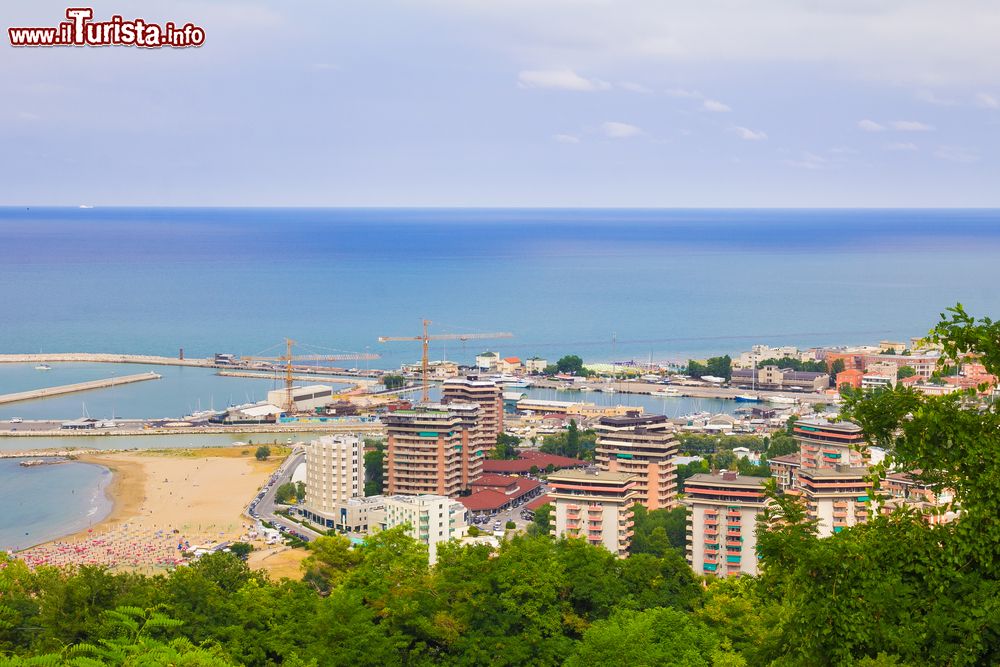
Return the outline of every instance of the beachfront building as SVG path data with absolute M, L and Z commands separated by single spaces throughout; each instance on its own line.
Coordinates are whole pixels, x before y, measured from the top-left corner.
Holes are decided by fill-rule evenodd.
M 871 487 L 867 468 L 838 465 L 832 468 L 801 468 L 798 473 L 798 490 L 788 491 L 801 493 L 806 503 L 807 515 L 811 518 L 817 520 L 817 535 L 822 538 L 838 533 L 847 527 L 866 522 L 869 516 L 869 503 Z
M 802 469 L 832 468 L 842 464 L 851 467 L 867 466 L 867 460 L 863 453 L 865 446 L 864 436 L 861 427 L 851 422 L 830 422 L 820 419 L 799 419 L 794 426 L 792 435 L 799 444 L 801 465 Z
M 636 476 L 635 490 L 636 500 L 650 510 L 673 508 L 676 504 L 676 468 L 672 460 L 678 453 L 678 443 L 674 436 L 674 426 L 664 415 L 652 415 L 640 416 L 637 412 L 625 416 L 600 418 L 594 428 L 597 434 L 595 459 L 602 470 L 628 473 Z
M 329 527 L 356 525 L 355 521 L 348 522 L 340 510 L 351 499 L 362 495 L 364 479 L 363 452 L 363 441 L 356 435 L 339 434 L 324 436 L 311 442 L 306 449 L 306 496 L 304 513 L 311 521 Z
M 736 472 L 723 471 L 719 473 L 699 473 L 685 480 L 685 497 L 682 502 L 688 509 L 686 558 L 696 573 L 723 576 L 758 573 L 758 560 L 756 552 L 756 519 L 768 501 L 763 490 L 766 478 L 740 475 Z
M 462 378 L 452 378 L 442 383 L 442 390 L 443 402 L 473 403 L 479 406 L 478 422 L 479 426 L 479 435 L 482 439 L 482 445 L 489 450 L 495 446 L 498 435 L 503 432 L 503 418 L 504 412 L 502 387 L 494 381 L 481 379 L 475 376 L 469 376 Z
M 451 497 L 456 497 L 471 487 L 471 483 L 482 474 L 482 466 L 486 448 L 481 439 L 478 417 L 480 408 L 477 404 L 452 402 L 447 404 L 422 404 L 410 409 L 395 410 L 381 417 L 387 432 L 385 493 L 389 495 L 407 494 L 411 495 L 434 494 Z
M 555 523 L 554 532 L 556 536 L 585 538 L 590 544 L 602 546 L 619 557 L 627 556 L 633 533 L 633 509 L 637 496 L 635 489 L 636 477 L 628 473 L 605 471 L 594 468 L 583 470 L 566 470 L 549 475 L 548 482 L 552 490 L 549 495 L 553 501 Z
M 407 525 L 407 534 L 428 546 L 430 563 L 435 564 L 438 544 L 463 537 L 467 531 L 466 513 L 465 508 L 461 503 L 445 496 L 429 494 L 416 496 L 404 495 L 392 495 L 384 498 L 384 517 L 381 524 L 383 530 L 403 525 Z

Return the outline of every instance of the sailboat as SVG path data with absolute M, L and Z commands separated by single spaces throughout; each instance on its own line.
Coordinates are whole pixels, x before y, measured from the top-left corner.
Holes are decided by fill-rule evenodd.
M 760 402 L 761 398 L 760 395 L 756 393 L 755 389 L 756 383 L 756 359 L 754 359 L 753 366 L 751 391 L 755 393 L 745 394 L 739 394 L 735 396 L 735 402 Z

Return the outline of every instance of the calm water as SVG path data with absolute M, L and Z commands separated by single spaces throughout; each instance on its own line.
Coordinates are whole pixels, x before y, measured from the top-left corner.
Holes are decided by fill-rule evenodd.
M 217 375 L 214 369 L 187 367 L 92 363 L 52 363 L 50 371 L 34 371 L 34 364 L 0 364 L 0 394 L 153 371 L 161 375 L 160 379 L 36 400 L 0 405 L 0 420 L 17 416 L 26 419 L 76 419 L 85 412 L 95 418 L 178 418 L 198 410 L 223 409 L 229 405 L 265 400 L 269 390 L 283 386 L 283 380 L 227 377 Z M 316 380 L 327 385 L 332 382 Z
M 677 359 L 746 349 L 752 343 L 809 345 L 866 342 L 924 334 L 943 308 L 960 300 L 978 313 L 1000 314 L 1000 211 L 599 210 L 7 209 L 0 210 L 0 346 L 4 352 L 112 351 L 205 356 L 218 351 L 252 354 L 272 349 L 286 336 L 314 346 L 313 350 L 381 351 L 385 357 L 372 365 L 395 367 L 420 355 L 416 343 L 378 344 L 377 336 L 419 334 L 421 318 L 430 318 L 435 332 L 513 331 L 512 340 L 433 343 L 433 356 L 469 361 L 484 347 L 522 356 L 577 353 L 591 360 Z
M 111 477 L 110 471 L 103 467 L 75 462 L 26 468 L 19 467 L 19 460 L 3 459 L 0 463 L 0 507 L 5 508 L 0 514 L 0 550 L 23 548 L 84 529 L 104 518 L 110 512 L 111 504 L 105 495 L 104 490 Z

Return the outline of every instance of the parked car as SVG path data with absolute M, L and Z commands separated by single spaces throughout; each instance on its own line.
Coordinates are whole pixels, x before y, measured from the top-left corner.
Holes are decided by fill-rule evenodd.
M 23 419 L 19 417 L 12 417 L 9 421 L 9 423 L 13 424 L 22 423 Z

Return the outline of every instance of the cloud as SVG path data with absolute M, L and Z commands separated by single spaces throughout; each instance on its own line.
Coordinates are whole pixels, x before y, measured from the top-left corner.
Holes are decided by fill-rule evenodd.
M 890 151 L 915 151 L 919 149 L 914 143 L 910 142 L 895 142 L 886 145 L 886 149 Z
M 959 146 L 949 145 L 942 145 L 933 154 L 940 159 L 963 164 L 970 164 L 979 161 L 979 155 L 976 151 Z
M 917 121 L 891 121 L 890 126 L 897 131 L 918 132 L 930 131 L 934 129 L 933 126 Z
M 553 89 L 584 92 L 592 92 L 606 90 L 611 87 L 609 83 L 595 79 L 589 79 L 581 76 L 572 70 L 565 69 L 561 70 L 523 70 L 518 75 L 518 85 L 524 88 L 534 88 Z
M 884 130 L 886 128 L 884 126 L 876 122 L 869 119 L 863 119 L 856 124 L 861 129 L 868 132 L 879 132 Z
M 1000 99 L 988 93 L 980 92 L 975 97 L 977 106 L 989 109 L 1000 109 Z
M 552 136 L 556 142 L 568 144 L 576 144 L 580 143 L 580 138 L 574 135 L 566 134 L 556 134 Z
M 626 123 L 614 121 L 607 121 L 602 124 L 602 129 L 605 135 L 614 139 L 623 139 L 638 136 L 644 132 L 639 127 Z
M 698 91 L 694 91 L 680 88 L 672 88 L 665 91 L 668 96 L 683 99 L 704 99 L 704 95 Z
M 646 94 L 654 92 L 649 88 L 640 84 L 626 81 L 627 82 L 620 82 L 616 85 L 621 89 L 630 92 L 641 93 Z
M 803 152 L 800 159 L 796 160 L 785 160 L 786 165 L 809 170 L 819 170 L 824 168 L 828 165 L 828 161 L 824 158 L 813 153 L 807 152 Z
M 767 139 L 767 135 L 762 131 L 753 130 L 742 126 L 735 126 L 730 129 L 737 134 L 742 139 L 750 141 L 758 141 Z
M 708 111 L 713 112 L 729 112 L 733 109 L 727 105 L 714 99 L 705 99 L 703 103 L 703 108 Z
M 958 103 L 954 99 L 938 97 L 934 92 L 927 90 L 921 90 L 916 93 L 915 97 L 919 100 L 937 106 L 954 106 Z

